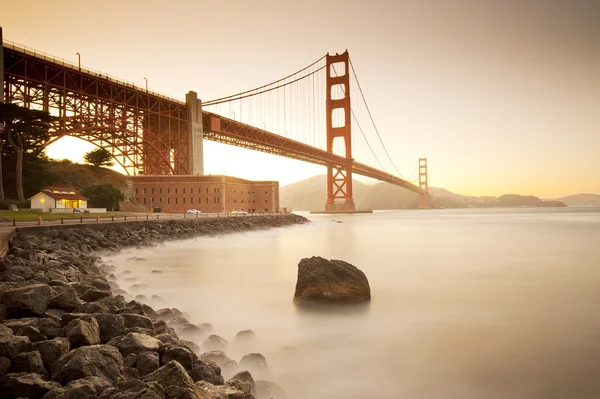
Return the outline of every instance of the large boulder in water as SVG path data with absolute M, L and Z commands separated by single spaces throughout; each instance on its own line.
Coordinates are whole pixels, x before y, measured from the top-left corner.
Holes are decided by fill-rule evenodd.
M 360 303 L 369 301 L 371 297 L 369 283 L 365 274 L 353 265 L 340 260 L 330 260 L 314 256 L 310 258 L 304 258 L 299 262 L 296 288 L 293 302 L 299 304 L 321 303 L 348 304 Z

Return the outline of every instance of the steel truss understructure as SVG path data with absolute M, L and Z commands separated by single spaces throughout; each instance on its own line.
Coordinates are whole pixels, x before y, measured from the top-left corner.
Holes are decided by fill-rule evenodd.
M 188 129 L 188 109 L 184 103 L 157 95 L 97 73 L 43 55 L 33 54 L 27 50 L 4 43 L 4 91 L 5 101 L 18 104 L 27 108 L 45 110 L 57 118 L 51 129 L 51 143 L 67 135 L 85 140 L 112 153 L 116 161 L 131 175 L 139 174 L 156 175 L 189 173 L 191 156 Z

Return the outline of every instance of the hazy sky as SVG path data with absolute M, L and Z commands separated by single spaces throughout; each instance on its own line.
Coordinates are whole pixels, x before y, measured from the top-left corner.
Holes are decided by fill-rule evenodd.
M 81 53 L 81 64 L 142 85 L 146 76 L 151 89 L 182 100 L 189 89 L 198 92 L 200 99 L 208 100 L 262 85 L 297 70 L 329 52 L 334 53 L 349 50 L 380 132 L 394 161 L 404 175 L 410 175 L 419 157 L 428 156 L 431 184 L 464 194 L 483 195 L 518 193 L 549 197 L 584 192 L 600 193 L 600 1 L 590 0 L 357 1 L 351 0 L 304 1 L 228 0 L 215 1 L 39 0 L 1 0 L 0 21 L 6 39 L 76 62 L 75 52 Z M 273 179 L 285 184 L 325 171 L 320 167 L 209 142 L 205 143 L 205 172 L 220 173 L 254 179 Z M 90 148 L 71 142 L 58 144 L 48 152 L 55 157 L 77 157 Z

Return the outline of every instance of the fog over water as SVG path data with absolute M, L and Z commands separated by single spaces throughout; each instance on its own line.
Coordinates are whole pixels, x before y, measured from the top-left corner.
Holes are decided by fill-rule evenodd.
M 440 399 L 600 398 L 600 208 L 568 208 L 564 209 L 511 209 L 403 211 L 377 212 L 370 215 L 307 215 L 313 223 L 290 227 L 173 242 L 153 248 L 131 250 L 109 258 L 117 268 L 120 287 L 133 294 L 158 295 L 164 299 L 163 306 L 148 302 L 156 309 L 167 306 L 188 312 L 192 323 L 212 323 L 217 334 L 229 340 L 227 355 L 237 362 L 250 351 L 264 354 L 273 374 L 267 377 L 285 387 L 289 398 L 417 398 Z M 365 311 L 346 314 L 300 313 L 292 303 L 299 260 L 315 255 L 348 261 L 365 272 L 371 284 L 372 302 Z M 251 328 L 259 338 L 254 348 L 239 348 L 233 343 L 236 332 Z M 148 258 L 140 263 L 127 259 L 133 256 Z M 146 284 L 136 291 L 130 287 L 134 284 Z M 153 269 L 161 270 L 163 274 L 150 274 Z M 133 272 L 128 277 L 121 274 L 126 270 Z

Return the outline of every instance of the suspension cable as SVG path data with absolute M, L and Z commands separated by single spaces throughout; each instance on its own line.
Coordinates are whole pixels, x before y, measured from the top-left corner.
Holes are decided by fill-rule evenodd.
M 265 85 L 249 90 L 235 94 L 213 100 L 208 101 L 203 103 L 203 105 L 217 104 L 224 101 L 221 100 L 231 99 L 259 90 L 274 85 L 294 76 L 310 68 L 324 59 L 327 56 L 323 56 L 318 60 L 294 73 Z M 260 94 L 259 92 L 255 94 Z
M 228 97 L 222 100 L 221 99 L 215 100 L 208 102 L 203 103 L 203 106 L 207 106 L 219 104 L 227 102 L 235 101 L 254 96 L 266 93 L 292 84 L 309 77 L 326 68 L 326 66 L 323 66 L 318 69 L 308 74 L 278 86 L 273 87 L 259 92 L 243 95 L 244 96 L 234 98 Z M 249 91 L 248 93 L 253 92 Z
M 367 103 L 359 81 L 356 74 L 353 64 L 349 57 L 349 62 L 355 79 L 367 111 L 375 130 L 381 144 L 392 165 L 400 177 L 406 180 L 395 165 L 385 146 L 383 142 L 380 134 L 375 124 L 374 119 L 369 108 Z

